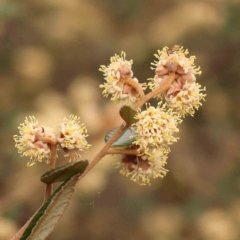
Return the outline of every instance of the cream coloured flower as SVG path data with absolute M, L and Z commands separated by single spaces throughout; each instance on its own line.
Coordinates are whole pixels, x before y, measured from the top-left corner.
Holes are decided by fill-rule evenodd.
M 80 157 L 81 157 L 81 153 L 88 149 L 90 145 L 88 144 L 86 140 L 87 134 L 87 130 L 85 126 L 85 125 L 80 123 L 80 118 L 76 116 L 72 115 L 71 114 L 69 118 L 65 118 L 59 128 L 60 134 L 58 138 L 58 141 L 61 147 L 66 153 L 66 157 L 70 156 L 70 160 L 74 160 Z
M 44 143 L 42 140 L 43 137 L 46 137 L 55 138 L 55 135 L 52 129 L 49 127 L 40 126 L 37 121 L 34 117 L 30 116 L 29 118 L 26 118 L 24 123 L 20 124 L 20 126 L 18 127 L 20 135 L 14 135 L 14 139 L 16 143 L 15 146 L 18 150 L 18 151 L 22 156 L 26 156 L 30 157 L 30 160 L 27 165 L 30 166 L 34 165 L 37 162 L 43 162 L 43 161 L 48 164 L 49 162 L 50 157 L 51 153 L 48 144 Z
M 175 49 L 177 50 L 170 51 L 168 47 L 164 47 L 161 51 L 159 49 L 157 54 L 155 54 L 155 57 L 159 60 L 157 60 L 152 63 L 151 63 L 154 67 L 151 68 L 156 71 L 155 72 L 155 76 L 153 79 L 149 79 L 150 81 L 149 85 L 150 89 L 154 90 L 160 86 L 161 82 L 168 78 L 168 76 L 170 72 L 174 72 L 176 75 L 176 79 L 180 78 L 184 81 L 191 82 L 197 81 L 196 80 L 195 74 L 201 74 L 200 68 L 195 66 L 194 62 L 195 60 L 195 56 L 187 57 L 185 56 L 189 53 L 188 50 L 184 50 L 183 47 L 178 46 L 180 47 Z
M 159 59 L 152 64 L 155 71 L 155 75 L 153 79 L 150 79 L 149 86 L 152 91 L 160 87 L 162 83 L 168 79 L 170 72 L 175 73 L 175 77 L 169 89 L 156 97 L 162 99 L 163 95 L 164 96 L 168 107 L 183 117 L 188 114 L 193 115 L 197 109 L 201 106 L 201 102 L 206 95 L 201 92 L 206 90 L 196 83 L 196 75 L 201 73 L 200 68 L 195 66 L 194 62 L 195 58 L 194 56 L 186 57 L 188 50 L 184 50 L 183 47 L 175 46 L 171 49 L 165 48 L 154 55 Z
M 202 105 L 201 102 L 204 98 L 207 95 L 202 93 L 205 89 L 201 88 L 201 85 L 195 82 L 190 83 L 180 84 L 178 85 L 176 81 L 176 84 L 172 85 L 172 87 L 166 92 L 165 97 L 166 102 L 168 107 L 174 111 L 174 112 L 178 113 L 182 116 L 189 115 L 193 116 L 196 110 Z
M 170 72 L 174 72 L 178 74 L 189 74 L 187 73 L 196 74 L 201 74 L 200 68 L 195 66 L 194 62 L 196 58 L 195 56 L 187 57 L 185 56 L 189 53 L 187 49 L 185 50 L 181 47 L 180 47 L 174 51 L 169 52 L 169 48 L 165 46 L 162 50 L 158 50 L 157 54 L 155 54 L 155 56 L 158 60 L 155 61 L 151 64 L 155 67 L 151 68 L 154 69 L 157 75 L 161 76 L 164 75 L 168 74 Z
M 177 141 L 177 138 L 173 136 L 174 133 L 179 131 L 176 125 L 181 122 L 181 121 L 178 115 L 174 113 L 170 110 L 166 110 L 165 106 L 160 107 L 161 102 L 157 108 L 152 106 L 148 106 L 146 110 L 142 111 L 139 109 L 137 114 L 135 117 L 138 121 L 133 125 L 134 129 L 137 134 L 134 144 L 139 146 L 138 151 L 139 153 L 148 155 L 150 156 L 160 149 L 167 154 L 169 151 L 168 145 L 172 144 L 172 143 Z
M 129 105 L 133 105 L 137 100 L 139 96 L 139 95 L 135 88 L 131 85 L 127 84 L 125 80 L 126 78 L 130 79 L 136 83 L 138 83 L 141 88 L 145 89 L 144 84 L 139 84 L 137 79 L 137 78 L 133 77 L 132 65 L 133 61 L 132 60 L 128 61 L 126 60 L 126 56 L 125 52 L 122 52 L 120 56 L 116 54 L 112 57 L 110 59 L 110 65 L 108 66 L 101 65 L 99 70 L 103 72 L 104 78 L 106 82 L 105 83 L 100 85 L 100 88 L 104 88 L 103 93 L 104 96 L 107 97 L 111 94 L 111 100 L 114 101 L 122 101 Z
M 153 156 L 155 157 L 150 160 L 148 156 L 144 155 L 143 156 L 123 155 L 120 160 L 116 163 L 116 167 L 120 167 L 120 173 L 126 176 L 130 176 L 130 179 L 135 182 L 141 185 L 150 185 L 150 182 L 151 178 L 158 178 L 158 177 L 162 178 L 166 175 L 168 171 L 164 167 L 166 164 L 167 157 L 163 155 Z

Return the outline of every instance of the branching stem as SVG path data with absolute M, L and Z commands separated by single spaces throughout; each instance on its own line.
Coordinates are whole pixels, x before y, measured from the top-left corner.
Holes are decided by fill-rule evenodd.
M 141 108 L 145 102 L 146 102 L 152 98 L 155 97 L 161 93 L 169 89 L 171 85 L 175 78 L 175 73 L 171 72 L 169 75 L 169 77 L 167 79 L 163 81 L 159 87 L 160 88 L 158 88 L 151 92 L 146 95 L 145 95 L 139 99 L 140 100 L 136 103 L 135 108 L 136 109 Z
M 88 166 L 84 172 L 79 178 L 80 181 L 96 164 L 106 155 L 106 153 L 111 146 L 117 139 L 125 129 L 126 128 L 126 124 L 127 123 L 123 122 L 114 134 L 104 146 L 100 151 L 94 158 L 90 164 Z
M 138 82 L 135 82 L 132 78 L 128 77 L 125 77 L 124 79 L 124 83 L 129 85 L 133 87 L 137 92 L 140 96 L 141 97 L 145 96 L 144 92 L 141 86 Z
M 88 166 L 84 172 L 79 178 L 80 181 L 101 159 L 103 157 L 108 154 L 122 154 L 137 155 L 137 151 L 136 150 L 116 149 L 109 149 L 114 142 L 121 134 L 125 129 L 126 127 L 126 123 L 124 122 L 118 129 L 101 150 L 94 158 L 90 164 Z M 141 96 L 139 100 L 135 106 L 136 109 L 140 107 L 146 102 L 151 99 L 151 98 L 156 96 L 168 89 L 174 80 L 175 78 L 175 73 L 170 73 L 168 79 L 165 80 L 158 89 L 155 90 L 146 95 L 144 93 L 141 87 L 138 83 L 134 81 L 130 78 L 125 78 L 124 80 L 126 84 L 128 84 L 136 89 Z

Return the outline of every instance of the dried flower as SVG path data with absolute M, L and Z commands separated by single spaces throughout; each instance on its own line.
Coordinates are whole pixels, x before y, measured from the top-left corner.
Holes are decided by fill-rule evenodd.
M 135 144 L 139 146 L 139 153 L 148 155 L 150 156 L 160 149 L 167 154 L 169 151 L 168 145 L 172 144 L 172 143 L 177 141 L 177 138 L 173 136 L 174 132 L 178 132 L 177 124 L 181 122 L 181 121 L 178 115 L 174 113 L 170 110 L 166 110 L 165 106 L 160 107 L 161 102 L 157 108 L 152 106 L 148 106 L 147 110 L 143 111 L 139 109 L 137 114 L 135 118 L 139 121 L 133 125 L 136 133 L 137 133 Z
M 155 157 L 150 159 L 147 155 L 140 156 L 126 155 L 122 155 L 120 160 L 116 163 L 116 167 L 120 167 L 120 173 L 126 176 L 130 176 L 130 179 L 137 183 L 141 185 L 150 185 L 150 179 L 152 178 L 156 178 L 160 177 L 162 178 L 166 175 L 168 171 L 164 167 L 166 164 L 167 157 L 163 154 L 162 154 L 154 156 Z
M 107 66 L 101 65 L 99 70 L 103 72 L 104 78 L 106 81 L 105 83 L 100 85 L 100 88 L 104 88 L 103 93 L 104 97 L 109 97 L 107 96 L 111 95 L 111 100 L 114 101 L 123 101 L 127 104 L 129 105 L 133 105 L 137 100 L 139 96 L 139 94 L 133 85 L 134 84 L 138 83 L 140 87 L 144 89 L 144 84 L 139 84 L 137 78 L 133 77 L 132 65 L 133 61 L 132 60 L 128 61 L 126 60 L 126 56 L 125 52 L 122 52 L 120 56 L 116 54 L 112 57 L 110 59 L 111 62 L 109 66 Z M 132 85 L 126 82 L 126 78 L 134 83 Z
M 28 118 L 26 118 L 25 122 L 21 124 L 18 128 L 19 130 L 20 136 L 16 135 L 14 135 L 14 139 L 16 143 L 15 146 L 18 150 L 18 151 L 22 156 L 26 156 L 30 157 L 30 160 L 27 165 L 30 166 L 34 165 L 37 162 L 43 162 L 43 161 L 48 164 L 49 162 L 50 157 L 51 153 L 48 144 L 43 142 L 41 138 L 46 137 L 55 138 L 55 135 L 52 129 L 49 127 L 40 126 L 35 118 L 36 117 L 31 116 Z
M 87 130 L 85 126 L 85 125 L 80 123 L 80 118 L 76 116 L 72 115 L 71 114 L 69 118 L 65 118 L 59 128 L 60 134 L 58 138 L 58 141 L 63 150 L 66 152 L 66 157 L 70 156 L 70 160 L 74 160 L 77 158 L 81 157 L 81 152 L 83 152 L 87 149 L 88 149 L 90 145 L 87 142 L 85 138 L 89 135 L 87 135 Z

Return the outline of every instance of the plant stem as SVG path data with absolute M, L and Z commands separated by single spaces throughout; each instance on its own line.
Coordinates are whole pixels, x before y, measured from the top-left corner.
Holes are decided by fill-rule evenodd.
M 112 137 L 109 140 L 100 151 L 94 158 L 92 161 L 85 170 L 83 174 L 80 176 L 78 180 L 80 180 L 96 165 L 106 154 L 106 153 L 111 146 L 118 137 L 119 137 L 126 127 L 126 123 L 124 121 L 119 127 Z
M 50 146 L 51 153 L 50 162 L 50 169 L 53 169 L 55 167 L 57 154 L 57 144 L 58 144 L 56 139 L 54 139 L 45 137 L 41 140 L 43 140 L 43 142 L 48 143 Z M 44 197 L 44 201 L 48 201 L 46 200 L 52 195 L 53 189 L 53 184 L 46 184 L 45 194 Z
M 133 155 L 138 155 L 138 153 L 136 149 L 113 149 L 111 148 L 107 150 L 105 154 L 105 155 L 112 154 L 118 154 Z
M 141 97 L 145 96 L 144 92 L 141 86 L 138 82 L 135 82 L 132 78 L 128 77 L 125 77 L 124 79 L 124 83 L 129 85 L 133 87 L 137 92 L 140 96 Z
M 143 104 L 152 98 L 169 89 L 170 87 L 170 86 L 175 79 L 175 73 L 171 72 L 170 74 L 169 72 L 169 77 L 164 81 L 163 81 L 159 87 L 160 88 L 158 88 L 151 92 L 146 95 L 145 95 L 139 99 L 140 100 L 136 103 L 135 108 L 136 109 L 141 108 Z

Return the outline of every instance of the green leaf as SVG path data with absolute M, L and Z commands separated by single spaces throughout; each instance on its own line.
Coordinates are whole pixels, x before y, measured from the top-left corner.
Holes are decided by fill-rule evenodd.
M 123 106 L 120 110 L 120 115 L 126 123 L 128 127 L 132 125 L 132 124 L 137 122 L 137 118 L 136 120 L 134 117 L 137 113 L 137 111 L 133 110 L 131 107 L 127 106 Z
M 79 175 L 75 175 L 60 185 L 46 202 L 42 206 L 35 215 L 24 232 L 20 240 L 42 240 L 46 239 L 53 230 L 58 221 L 59 221 L 70 202 Z
M 132 144 L 135 140 L 136 133 L 131 129 L 129 128 L 127 128 L 117 140 L 113 143 L 111 147 L 124 147 L 131 146 Z M 111 130 L 106 134 L 104 139 L 106 143 L 111 138 L 116 131 L 117 131 L 118 127 Z
M 71 162 L 58 167 L 46 172 L 46 173 L 41 176 L 41 180 L 43 183 L 50 184 L 56 182 L 63 182 L 75 175 L 79 173 L 83 173 L 88 165 L 88 160 L 78 160 L 80 161 Z

